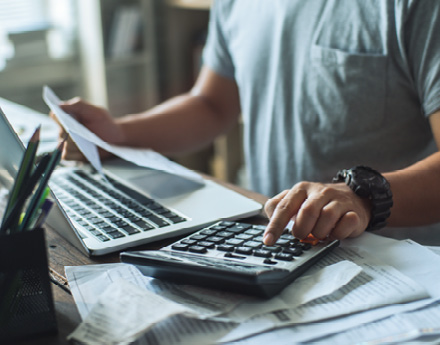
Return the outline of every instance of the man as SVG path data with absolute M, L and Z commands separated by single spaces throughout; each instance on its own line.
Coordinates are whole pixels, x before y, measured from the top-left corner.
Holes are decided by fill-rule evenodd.
M 440 3 L 435 0 L 334 0 L 216 0 L 212 8 L 208 39 L 204 54 L 204 66 L 192 90 L 143 113 L 112 119 L 108 112 L 77 99 L 68 102 L 62 107 L 106 141 L 117 144 L 151 148 L 164 154 L 176 154 L 196 149 L 224 133 L 242 116 L 244 124 L 244 150 L 252 189 L 269 196 L 277 195 L 267 202 L 265 209 L 270 221 L 263 240 L 268 246 L 274 243 L 290 220 L 294 220 L 292 233 L 302 239 L 310 233 L 317 237 L 342 239 L 383 227 L 387 221 L 389 226 L 414 226 L 440 222 L 440 154 L 437 149 L 440 143 Z M 64 158 L 79 158 L 69 144 Z M 357 165 L 368 166 L 346 171 L 337 171 Z

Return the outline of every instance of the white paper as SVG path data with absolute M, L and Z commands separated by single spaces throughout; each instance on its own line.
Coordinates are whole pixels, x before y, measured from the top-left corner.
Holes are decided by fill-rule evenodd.
M 104 292 L 107 287 L 116 281 L 123 280 L 130 282 L 138 286 L 144 286 L 149 278 L 143 276 L 133 265 L 118 263 L 113 264 L 94 265 L 76 266 L 66 266 L 65 271 L 69 284 L 70 289 L 80 315 L 84 320 L 92 308 L 98 301 L 99 296 Z
M 188 179 L 202 185 L 204 184 L 203 178 L 196 173 L 172 161 L 152 150 L 148 149 L 138 149 L 109 144 L 100 138 L 59 107 L 60 100 L 49 87 L 45 86 L 43 90 L 43 97 L 48 106 L 55 114 L 60 122 L 75 142 L 81 151 L 91 164 L 97 171 L 102 173 L 102 166 L 97 149 L 97 146 L 123 159 L 140 166 L 162 171 Z
M 251 337 L 242 340 L 236 344 L 259 344 L 261 339 L 261 344 L 285 344 L 275 339 L 294 339 L 298 342 L 312 341 L 318 338 L 345 331 L 363 324 L 367 324 L 397 314 L 423 307 L 440 299 L 440 258 L 424 247 L 412 241 L 399 241 L 369 233 L 365 233 L 360 237 L 343 241 L 342 246 L 371 251 L 371 255 L 383 262 L 386 262 L 417 282 L 421 285 L 431 294 L 432 298 L 401 304 L 396 304 L 336 318 L 329 320 L 323 320 L 318 322 L 292 326 L 264 333 L 256 337 Z M 277 319 L 260 320 L 261 324 L 255 327 L 261 327 L 261 333 L 265 329 L 269 329 L 277 324 Z M 402 332 L 406 331 L 403 326 Z
M 202 320 L 189 319 L 183 316 L 175 317 L 164 321 L 141 338 L 137 343 L 145 341 L 149 344 L 154 343 L 154 339 L 159 339 L 163 342 L 177 344 L 207 344 L 220 339 L 235 327 L 237 323 L 225 322 L 216 322 L 205 319 L 209 316 L 223 314 L 245 300 L 254 301 L 256 306 L 260 303 L 262 307 L 269 305 L 266 301 L 211 289 L 206 289 L 194 286 L 178 285 L 143 276 L 134 266 L 125 264 L 109 264 L 105 265 L 72 266 L 65 268 L 72 294 L 82 318 L 86 319 L 93 307 L 108 286 L 123 279 L 161 297 L 183 306 L 191 315 L 195 315 Z M 286 303 L 303 303 L 336 289 L 360 271 L 360 267 L 348 262 L 342 262 L 319 271 L 314 275 L 304 276 L 290 286 L 298 288 L 297 298 L 292 301 L 286 301 L 279 305 L 275 304 L 268 310 L 286 308 Z M 323 285 L 325 278 L 333 274 L 334 284 L 324 289 L 313 287 L 309 284 L 316 284 Z M 136 299 L 130 303 L 137 304 Z M 292 296 L 292 292 L 284 296 Z M 342 278 L 339 282 L 337 277 Z
M 223 315 L 225 319 L 237 322 L 242 322 L 252 317 L 263 314 L 279 310 L 291 309 L 331 294 L 347 284 L 358 275 L 362 271 L 361 267 L 349 261 L 344 260 L 319 269 L 312 273 L 306 274 L 296 280 L 282 291 L 281 293 L 266 301 L 258 300 L 254 300 L 242 303 L 230 313 Z
M 226 342 L 241 338 L 278 327 L 295 324 L 314 322 L 392 304 L 403 303 L 429 297 L 426 289 L 392 267 L 378 263 L 376 259 L 368 253 L 350 248 L 337 248 L 320 261 L 318 265 L 327 265 L 344 260 L 349 260 L 364 268 L 362 272 L 348 284 L 329 296 L 325 296 L 309 303 L 295 308 L 259 316 L 241 324 L 222 340 Z
M 440 336 L 439 319 L 440 321 L 440 303 L 436 303 L 421 309 L 405 313 L 400 313 L 378 321 L 359 325 L 344 332 L 337 331 L 332 335 L 327 335 L 319 339 L 313 339 L 310 344 L 328 344 L 349 345 L 357 344 L 368 345 L 391 344 L 400 344 L 404 342 L 411 341 L 423 337 L 432 336 L 434 340 L 433 344 L 439 344 L 437 336 Z M 282 345 L 309 344 L 308 342 L 303 342 L 302 334 L 309 332 L 314 333 L 314 326 L 319 331 L 319 327 L 324 330 L 327 327 L 332 327 L 326 323 L 313 325 L 296 326 L 288 328 L 278 329 L 235 342 L 234 345 Z M 429 344 L 429 341 L 423 341 L 423 344 Z
M 381 237 L 369 233 L 357 239 L 344 241 L 342 245 L 357 250 L 368 250 L 370 256 L 397 268 L 407 276 L 412 278 L 430 292 L 433 297 L 440 296 L 440 258 L 429 250 L 411 241 L 398 241 Z M 395 304 L 362 312 L 349 315 L 345 315 L 329 320 L 322 320 L 318 322 L 292 326 L 263 333 L 265 329 L 269 329 L 268 324 L 274 327 L 278 325 L 279 319 L 262 319 L 260 324 L 253 323 L 254 328 L 251 333 L 255 333 L 255 328 L 261 334 L 233 343 L 237 344 L 294 344 L 293 340 L 298 341 L 312 341 L 323 336 L 328 336 L 333 333 L 343 332 L 352 328 L 396 314 L 429 304 L 434 299 L 426 299 L 408 303 Z M 212 344 L 218 342 L 234 329 L 234 323 L 224 323 L 207 320 L 196 320 L 181 316 L 176 316 L 162 321 L 143 336 L 136 344 Z M 276 313 L 279 317 L 283 317 L 285 313 Z M 91 274 L 88 281 L 95 273 Z
M 66 266 L 65 270 L 69 285 L 80 315 L 84 319 L 108 285 L 120 279 L 130 282 L 140 287 L 181 304 L 185 305 L 201 318 L 205 318 L 225 313 L 232 309 L 245 298 L 241 295 L 225 292 L 218 290 L 205 289 L 200 287 L 183 285 L 177 285 L 149 277 L 143 276 L 136 267 L 128 264 L 117 263 L 117 264 L 94 265 L 78 266 Z
M 434 253 L 440 256 L 440 247 L 438 246 L 426 246 L 426 248 L 427 248 L 433 252 Z
M 112 344 L 123 345 L 131 343 L 157 323 L 173 315 L 179 314 L 187 312 L 186 308 L 180 304 L 174 303 L 144 289 L 122 280 L 113 283 L 106 289 L 83 322 L 77 328 L 73 333 L 68 336 L 68 339 L 74 339 L 88 345 L 101 344 Z
M 330 337 L 326 337 L 321 342 L 342 345 L 349 345 L 358 343 L 361 338 L 362 344 L 369 345 L 402 343 L 404 341 L 409 341 L 414 340 L 422 336 L 435 335 L 440 336 L 440 303 L 435 304 L 415 311 L 394 315 L 384 320 L 377 322 L 366 324 L 335 335 Z

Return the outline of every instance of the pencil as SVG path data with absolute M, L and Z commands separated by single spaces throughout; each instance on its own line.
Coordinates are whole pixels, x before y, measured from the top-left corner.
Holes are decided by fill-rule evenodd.
M 13 205 L 8 215 L 3 218 L 3 222 L 0 229 L 0 233 L 5 233 L 9 229 L 12 233 L 16 231 L 18 227 L 18 224 L 23 207 L 26 201 L 31 194 L 46 169 L 50 159 L 50 155 L 46 154 L 42 158 L 37 167 L 28 180 L 22 188 L 17 199 Z
M 28 230 L 28 227 L 34 218 L 38 210 L 38 206 L 45 190 L 47 186 L 52 173 L 58 164 L 60 160 L 64 145 L 67 138 L 67 136 L 51 154 L 51 157 L 47 165 L 46 169 L 38 186 L 36 191 L 32 197 L 26 210 L 24 218 L 19 227 L 20 231 Z
M 28 144 L 24 154 L 16 177 L 5 209 L 4 216 L 2 222 L 2 228 L 4 223 L 4 222 L 11 210 L 16 201 L 19 197 L 19 195 L 22 190 L 23 184 L 28 180 L 33 169 L 35 159 L 40 139 L 40 133 L 41 125 L 36 128 Z

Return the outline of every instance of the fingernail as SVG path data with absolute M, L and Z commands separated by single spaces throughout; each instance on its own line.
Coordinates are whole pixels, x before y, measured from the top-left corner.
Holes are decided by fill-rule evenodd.
M 265 245 L 269 245 L 269 246 L 273 244 L 274 238 L 274 236 L 270 233 L 269 233 L 265 235 L 264 234 L 263 241 Z

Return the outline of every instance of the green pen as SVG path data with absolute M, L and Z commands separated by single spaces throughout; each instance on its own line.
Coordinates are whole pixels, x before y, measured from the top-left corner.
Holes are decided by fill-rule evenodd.
M 51 156 L 45 172 L 26 210 L 24 218 L 19 227 L 19 231 L 27 230 L 32 220 L 36 215 L 38 210 L 38 206 L 47 187 L 48 182 L 51 175 L 61 159 L 61 155 L 65 142 L 67 138 L 65 138 L 51 154 Z
M 41 126 L 38 126 L 34 132 L 29 142 L 23 157 L 13 186 L 7 203 L 2 221 L 2 228 L 4 223 L 7 218 L 20 195 L 22 191 L 22 187 L 26 184 L 32 172 L 40 138 L 40 132 Z

